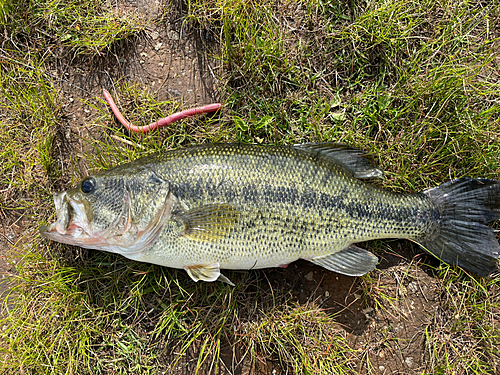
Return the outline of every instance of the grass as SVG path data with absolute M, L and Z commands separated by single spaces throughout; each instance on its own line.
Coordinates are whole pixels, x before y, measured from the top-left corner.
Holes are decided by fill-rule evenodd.
M 39 65 L 34 64 L 28 69 L 23 65 L 12 59 L 0 73 L 0 91 L 3 99 L 0 105 L 6 115 L 3 120 L 1 137 L 2 143 L 1 186 L 6 187 L 7 191 L 19 192 L 22 196 L 5 194 L 0 199 L 1 208 L 25 208 L 33 204 L 33 194 L 28 192 L 41 189 L 40 183 L 48 178 L 55 178 L 60 172 L 57 165 L 54 161 L 54 144 L 55 128 L 60 120 L 62 113 L 57 91 L 53 84 L 47 81 Z M 24 190 L 28 194 L 21 194 Z
M 57 55 L 56 49 L 61 48 L 62 53 L 93 55 L 105 55 L 118 45 L 120 41 L 131 37 L 147 27 L 147 20 L 142 19 L 139 15 L 128 13 L 121 7 L 103 7 L 99 1 L 48 1 L 26 2 L 14 0 L 5 0 L 2 5 L 1 12 L 2 27 L 6 32 L 6 39 L 10 39 L 11 45 L 14 49 L 30 50 L 32 54 L 43 51 L 41 55 Z
M 419 191 L 459 176 L 498 178 L 500 170 L 499 42 L 500 3 L 413 0 L 356 2 L 311 0 L 278 2 L 198 0 L 168 4 L 154 21 L 117 5 L 109 9 L 94 1 L 50 1 L 26 2 L 7 0 L 0 4 L 0 211 L 4 233 L 14 230 L 18 239 L 8 252 L 16 262 L 10 307 L 0 323 L 0 373 L 65 374 L 249 373 L 350 374 L 358 373 L 475 374 L 500 372 L 500 278 L 482 279 L 424 257 L 406 242 L 378 241 L 365 245 L 383 259 L 378 269 L 360 278 L 344 278 L 303 263 L 286 269 L 227 273 L 236 286 L 214 283 L 193 283 L 184 272 L 133 262 L 118 256 L 53 243 L 40 239 L 36 229 L 54 214 L 50 195 L 73 184 L 85 174 L 166 149 L 198 143 L 231 141 L 280 144 L 320 141 L 344 142 L 369 150 L 387 172 L 382 186 L 399 191 Z M 114 124 L 110 112 L 97 90 L 86 96 L 75 90 L 76 106 L 90 112 L 81 129 L 72 124 L 64 82 L 56 71 L 60 65 L 92 70 L 96 65 L 81 62 L 109 63 L 128 55 L 123 46 L 147 41 L 146 31 L 179 21 L 187 35 L 205 35 L 203 53 L 214 61 L 215 89 L 225 109 L 215 117 L 186 120 L 148 135 L 132 134 Z M 127 119 L 142 126 L 186 106 L 173 98 L 162 99 L 146 85 L 125 77 L 115 82 L 112 94 Z

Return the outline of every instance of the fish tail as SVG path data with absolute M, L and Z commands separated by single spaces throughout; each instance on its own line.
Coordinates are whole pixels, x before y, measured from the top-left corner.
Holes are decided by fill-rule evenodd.
M 499 270 L 497 264 L 500 247 L 495 235 L 496 231 L 485 224 L 498 220 L 500 216 L 500 181 L 489 179 L 481 179 L 461 178 L 443 184 L 435 188 L 422 192 L 433 200 L 439 214 L 438 223 L 427 237 L 415 239 L 424 249 L 446 263 L 459 266 L 480 276 L 486 277 Z

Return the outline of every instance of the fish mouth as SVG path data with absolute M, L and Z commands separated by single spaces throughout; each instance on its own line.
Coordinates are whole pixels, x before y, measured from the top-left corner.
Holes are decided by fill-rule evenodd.
M 41 235 L 46 238 L 59 242 L 74 245 L 84 246 L 84 243 L 92 237 L 90 225 L 86 211 L 83 203 L 69 197 L 66 192 L 62 192 L 54 194 L 54 201 L 57 217 L 56 221 L 48 225 L 41 226 L 39 229 Z

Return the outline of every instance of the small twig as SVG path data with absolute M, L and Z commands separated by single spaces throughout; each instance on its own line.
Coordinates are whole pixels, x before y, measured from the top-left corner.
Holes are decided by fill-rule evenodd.
M 130 141 L 123 138 L 119 137 L 115 135 L 111 135 L 111 137 L 117 140 L 134 147 L 145 148 L 142 145 L 138 144 L 136 144 Z
M 206 113 L 212 113 L 217 111 L 223 106 L 219 103 L 216 103 L 200 107 L 190 109 L 175 113 L 165 118 L 144 126 L 136 126 L 128 122 L 120 112 L 110 94 L 107 90 L 103 89 L 103 93 L 106 100 L 110 106 L 113 113 L 121 124 L 131 131 L 138 133 L 146 133 L 152 130 L 169 125 L 184 118 Z

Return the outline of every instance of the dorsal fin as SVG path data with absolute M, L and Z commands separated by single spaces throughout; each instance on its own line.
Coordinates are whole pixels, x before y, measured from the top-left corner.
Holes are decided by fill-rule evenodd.
M 324 143 L 307 143 L 295 145 L 291 147 L 305 151 L 317 153 L 329 159 L 340 165 L 353 174 L 355 178 L 363 179 L 376 178 L 382 177 L 383 171 L 376 167 L 372 160 L 371 160 L 366 156 L 366 152 L 360 149 L 343 144 L 337 143 L 326 142 Z

